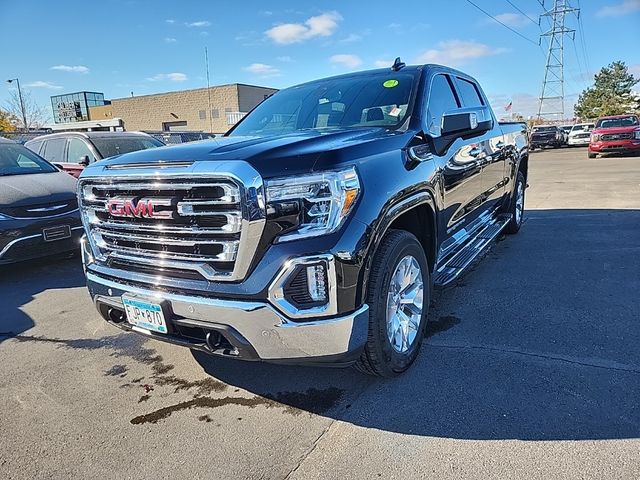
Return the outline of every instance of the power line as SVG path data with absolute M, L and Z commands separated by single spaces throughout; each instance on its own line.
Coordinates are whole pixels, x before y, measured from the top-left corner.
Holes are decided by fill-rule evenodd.
M 500 24 L 509 30 L 525 40 L 535 45 L 538 45 L 538 43 L 525 36 L 519 32 L 499 20 L 494 16 L 489 13 L 470 0 L 465 0 L 470 4 L 496 22 Z
M 506 0 L 507 4 L 508 3 L 525 17 L 533 23 L 539 26 L 540 28 L 539 22 L 533 19 L 516 5 L 510 0 Z

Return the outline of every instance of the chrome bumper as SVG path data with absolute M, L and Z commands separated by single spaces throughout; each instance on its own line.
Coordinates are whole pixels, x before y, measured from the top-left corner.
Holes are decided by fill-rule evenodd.
M 224 300 L 154 291 L 118 283 L 87 272 L 88 287 L 95 304 L 122 306 L 121 297 L 123 293 L 132 293 L 151 299 L 167 302 L 171 313 L 180 324 L 220 331 L 234 331 L 251 346 L 248 351 L 255 352 L 255 359 L 270 361 L 291 361 L 295 363 L 318 362 L 348 362 L 357 357 L 367 339 L 368 327 L 368 309 L 367 305 L 348 315 L 335 318 L 304 322 L 293 322 L 267 303 L 259 302 Z M 153 338 L 194 348 L 179 337 L 166 336 L 161 334 L 152 334 Z

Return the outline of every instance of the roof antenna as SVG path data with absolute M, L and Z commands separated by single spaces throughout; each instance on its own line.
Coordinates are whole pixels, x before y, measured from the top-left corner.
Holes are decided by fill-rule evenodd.
M 401 61 L 400 57 L 397 57 L 394 62 L 394 63 L 391 68 L 394 71 L 398 71 L 402 68 L 406 66 L 406 64 L 405 63 Z

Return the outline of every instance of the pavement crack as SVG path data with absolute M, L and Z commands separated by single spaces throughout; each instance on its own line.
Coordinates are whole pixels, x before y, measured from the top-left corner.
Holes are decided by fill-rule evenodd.
M 332 420 L 328 426 L 324 429 L 312 443 L 309 449 L 302 455 L 300 459 L 291 471 L 285 476 L 283 480 L 289 480 L 291 477 L 299 468 L 310 455 L 314 452 L 318 445 L 321 440 L 327 433 L 336 422 L 336 420 Z
M 528 357 L 561 362 L 587 367 L 604 369 L 614 371 L 620 371 L 629 373 L 640 374 L 640 368 L 632 365 L 621 364 L 617 362 L 608 360 L 593 358 L 588 358 L 584 359 L 555 354 L 539 352 L 533 352 L 515 348 L 507 348 L 488 345 L 481 345 L 461 344 L 438 342 L 428 342 L 429 347 L 437 347 L 451 349 L 478 350 L 513 355 L 518 355 Z

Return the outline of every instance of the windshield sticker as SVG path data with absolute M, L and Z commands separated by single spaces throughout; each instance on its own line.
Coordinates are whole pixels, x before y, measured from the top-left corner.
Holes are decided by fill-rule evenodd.
M 393 107 L 389 112 L 389 115 L 393 117 L 397 117 L 401 113 L 401 109 L 397 107 Z
M 386 80 L 383 84 L 384 87 L 387 88 L 392 88 L 398 85 L 399 84 L 398 80 L 392 79 L 390 80 Z

